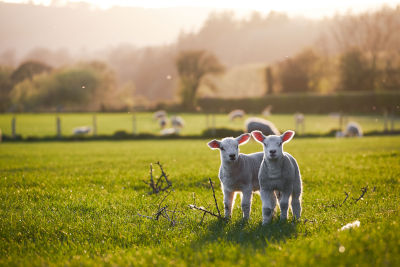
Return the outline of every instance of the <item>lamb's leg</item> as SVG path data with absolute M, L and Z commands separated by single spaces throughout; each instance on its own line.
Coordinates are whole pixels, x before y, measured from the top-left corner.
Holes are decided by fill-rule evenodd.
M 252 197 L 252 190 L 247 190 L 242 192 L 242 198 L 241 205 L 243 214 L 243 218 L 246 220 L 248 220 L 250 216 L 251 207 Z
M 230 219 L 231 215 L 233 202 L 234 192 L 229 191 L 225 190 L 224 191 L 224 202 L 225 218 Z
M 288 212 L 288 206 L 289 200 L 291 193 L 290 191 L 283 191 L 282 194 L 279 205 L 280 206 L 281 214 L 280 219 L 281 221 L 285 221 L 287 220 Z
M 261 189 L 260 192 L 261 197 L 262 201 L 262 218 L 263 216 L 262 224 L 264 225 L 270 223 L 271 220 L 274 214 L 274 210 L 276 205 L 276 198 L 273 190 L 265 190 Z
M 299 190 L 294 190 L 292 196 L 291 205 L 293 214 L 295 218 L 296 219 L 300 219 L 302 207 L 301 209 L 301 191 Z

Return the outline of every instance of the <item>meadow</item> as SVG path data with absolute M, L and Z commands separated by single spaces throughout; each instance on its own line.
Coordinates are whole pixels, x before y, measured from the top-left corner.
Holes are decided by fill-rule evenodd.
M 222 197 L 217 176 L 219 156 L 217 151 L 211 151 L 206 145 L 207 140 L 113 141 L 32 143 L 26 142 L 0 143 L 0 265 L 25 266 L 130 265 L 223 266 L 242 265 L 263 266 L 313 265 L 336 266 L 354 265 L 363 266 L 400 266 L 400 221 L 399 217 L 400 185 L 400 136 L 385 137 L 369 137 L 352 139 L 312 138 L 293 139 L 284 149 L 295 156 L 301 168 L 304 189 L 302 219 L 298 222 L 281 222 L 276 218 L 268 226 L 261 226 L 261 200 L 255 194 L 250 222 L 242 222 L 240 211 L 240 201 L 236 201 L 232 220 L 227 223 L 209 215 L 204 218 L 202 213 L 189 209 L 187 205 L 196 203 L 216 212 L 211 189 L 208 180 L 209 176 L 216 185 L 216 198 L 222 208 Z M 149 163 L 161 162 L 173 185 L 170 193 L 149 194 L 150 188 L 142 180 L 149 180 Z M 153 216 L 162 200 L 172 210 L 176 208 L 175 224 L 164 218 L 155 220 L 137 215 Z M 252 141 L 241 147 L 241 152 L 248 153 L 262 150 L 258 143 Z M 360 220 L 360 227 L 339 232 L 341 227 L 356 220 Z M 368 188 L 361 199 L 361 188 Z M 157 175 L 159 170 L 154 166 Z
M 52 136 L 56 135 L 56 114 L 33 114 L 25 113 L 23 114 L 16 114 L 16 132 L 23 137 L 33 136 L 37 137 Z M 122 130 L 132 134 L 133 128 L 133 114 L 129 113 L 96 113 L 97 121 L 97 133 L 100 135 L 111 135 L 118 131 Z M 339 121 L 338 117 L 328 115 L 312 114 L 305 116 L 305 132 L 313 134 L 325 134 L 332 130 L 339 128 Z M 204 114 L 197 113 L 171 114 L 173 115 L 181 115 L 185 122 L 185 126 L 182 130 L 180 135 L 200 135 L 206 128 L 211 127 L 212 119 L 210 115 L 208 117 Z M 93 114 L 87 113 L 65 113 L 59 115 L 61 121 L 62 135 L 67 136 L 72 136 L 74 127 L 85 126 L 92 126 Z M 379 131 L 383 131 L 384 127 L 384 121 L 383 116 L 373 115 L 350 115 L 345 117 L 345 121 L 356 121 L 361 125 L 364 132 Z M 135 113 L 136 125 L 136 133 L 144 133 L 159 134 L 160 128 L 158 124 L 153 118 L 153 113 Z M 244 122 L 247 117 L 260 116 L 259 114 L 248 114 L 246 118 L 233 120 L 231 122 L 227 114 L 215 114 L 215 124 L 216 128 L 244 129 Z M 292 114 L 273 114 L 267 118 L 271 121 L 282 131 L 289 129 L 295 129 L 295 122 Z M 4 134 L 11 135 L 11 120 L 14 115 L 10 114 L 0 114 L 0 128 Z M 400 118 L 396 118 L 394 128 L 398 129 L 400 122 Z

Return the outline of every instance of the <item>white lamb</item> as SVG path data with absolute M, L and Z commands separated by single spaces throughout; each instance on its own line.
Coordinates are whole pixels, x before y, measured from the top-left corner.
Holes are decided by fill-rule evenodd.
M 247 154 L 239 153 L 238 145 L 246 143 L 249 140 L 251 135 L 248 132 L 235 138 L 231 137 L 225 138 L 220 141 L 214 139 L 207 144 L 212 149 L 219 149 L 220 151 L 221 163 L 219 171 L 219 177 L 224 197 L 224 204 L 225 216 L 228 220 L 231 216 L 232 210 L 236 191 L 242 193 L 242 199 L 241 204 L 244 220 L 249 219 L 251 209 L 252 193 L 259 190 L 258 173 L 263 156 L 262 152 Z
M 358 123 L 354 122 L 349 122 L 346 127 L 346 129 L 344 133 L 340 131 L 336 132 L 336 137 L 361 137 L 363 136 L 363 132 L 361 127 Z
M 185 124 L 185 123 L 182 117 L 178 116 L 173 116 L 171 119 L 171 123 L 173 128 L 183 128 Z
M 245 115 L 245 111 L 240 109 L 234 109 L 236 110 L 232 110 L 228 115 L 231 121 L 233 121 L 238 118 L 243 118 Z
M 90 133 L 91 129 L 91 127 L 87 126 L 83 126 L 79 127 L 73 129 L 73 134 L 76 135 L 82 135 Z
M 273 123 L 267 120 L 260 118 L 255 117 L 251 117 L 245 121 L 245 126 L 246 132 L 251 132 L 256 130 L 260 131 L 265 135 L 279 135 L 280 133 L 279 131 Z
M 167 117 L 167 115 L 166 111 L 162 110 L 157 110 L 159 111 L 156 111 L 153 115 L 154 120 L 157 120 Z
M 280 193 L 279 205 L 281 210 L 281 221 L 287 220 L 288 212 L 289 200 L 291 196 L 291 207 L 295 218 L 299 219 L 301 215 L 301 205 L 302 183 L 299 167 L 293 156 L 286 152 L 283 152 L 283 144 L 291 140 L 294 135 L 294 131 L 287 131 L 280 136 L 272 135 L 267 137 L 259 131 L 253 131 L 252 134 L 254 138 L 264 146 L 264 157 L 259 172 L 260 192 L 262 203 L 262 210 L 263 224 L 266 224 L 270 222 L 273 216 L 277 200 L 274 190 Z

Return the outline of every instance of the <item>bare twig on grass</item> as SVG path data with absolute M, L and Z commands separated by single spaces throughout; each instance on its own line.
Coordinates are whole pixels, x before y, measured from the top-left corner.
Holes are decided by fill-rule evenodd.
M 361 188 L 362 193 L 361 194 L 357 199 L 353 198 L 354 202 L 355 203 L 356 203 L 363 198 L 365 194 L 368 190 L 368 186 L 364 186 L 366 187 Z
M 199 211 L 203 212 L 203 216 L 201 222 L 202 223 L 204 219 L 204 217 L 208 214 L 212 216 L 216 217 L 221 220 L 227 220 L 226 218 L 222 216 L 219 209 L 217 199 L 216 201 L 215 193 L 213 185 L 211 178 L 209 178 L 209 181 L 213 192 L 213 196 L 218 214 L 215 213 L 209 210 L 202 206 L 200 206 L 200 207 L 195 204 L 193 204 L 188 205 L 190 209 L 198 210 Z M 193 194 L 194 199 L 194 203 L 195 203 L 195 195 Z
M 149 219 L 154 220 L 158 222 L 161 217 L 166 219 L 170 224 L 171 226 L 175 226 L 177 222 L 177 214 L 179 213 L 184 215 L 185 213 L 182 211 L 177 210 L 178 203 L 176 204 L 174 209 L 172 210 L 168 209 L 169 205 L 163 205 L 163 204 L 166 199 L 170 194 L 173 191 L 171 190 L 167 192 L 167 193 L 161 200 L 158 204 L 157 207 L 157 211 L 150 216 L 144 215 L 137 213 L 138 216 Z
M 150 194 L 156 194 L 160 192 L 168 190 L 172 185 L 171 181 L 168 179 L 168 175 L 165 172 L 160 162 L 159 161 L 155 163 L 159 166 L 161 173 L 159 177 L 158 177 L 156 182 L 154 181 L 153 172 L 153 166 L 154 165 L 150 164 L 150 182 L 142 181 L 146 184 L 152 189 L 152 193 L 151 191 Z M 166 185 L 163 187 L 165 181 Z
M 346 201 L 347 201 L 349 197 L 349 193 L 345 192 L 344 193 L 346 196 L 342 202 L 338 205 L 334 203 L 329 205 L 324 205 L 324 208 L 335 208 L 342 207 Z M 352 196 L 353 202 L 354 200 L 353 204 L 357 203 L 358 201 L 362 199 L 368 190 L 368 186 L 364 186 L 366 187 L 362 187 L 361 190 L 362 193 L 361 194 L 358 198 L 353 198 Z
M 346 192 L 344 192 L 346 196 L 342 203 L 339 205 L 340 207 L 345 203 L 349 196 L 350 195 Z

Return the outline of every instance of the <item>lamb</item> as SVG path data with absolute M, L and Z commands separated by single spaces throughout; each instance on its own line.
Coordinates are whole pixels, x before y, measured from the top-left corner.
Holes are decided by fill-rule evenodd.
M 166 117 L 161 117 L 158 122 L 161 129 L 164 129 L 166 127 L 168 120 L 168 118 Z
M 346 129 L 344 133 L 340 131 L 336 133 L 336 137 L 362 137 L 363 135 L 362 129 L 360 125 L 358 123 L 354 122 L 349 122 L 346 127 Z
M 279 204 L 281 211 L 280 219 L 283 221 L 287 220 L 288 212 L 289 200 L 291 196 L 291 208 L 295 218 L 299 219 L 301 215 L 301 206 L 302 184 L 299 167 L 295 158 L 288 153 L 283 151 L 283 144 L 290 141 L 293 137 L 295 133 L 289 130 L 282 134 L 281 136 L 273 135 L 267 137 L 259 131 L 253 131 L 252 136 L 264 146 L 264 157 L 258 175 L 260 186 L 260 192 L 262 203 L 262 221 L 263 225 L 269 223 L 274 215 L 277 199 L 274 191 L 278 191 L 281 195 L 279 199 Z
M 171 119 L 171 123 L 173 128 L 183 128 L 185 123 L 182 117 L 178 116 L 173 116 Z
M 76 135 L 82 135 L 87 134 L 91 131 L 91 127 L 87 126 L 83 126 L 79 127 L 73 129 L 73 134 Z
M 245 112 L 244 111 L 240 109 L 235 109 L 237 110 L 232 110 L 228 115 L 231 121 L 233 121 L 237 118 L 243 118 L 245 116 Z
M 300 128 L 301 126 L 301 131 L 303 134 L 305 130 L 305 126 L 304 122 L 305 118 L 303 113 L 296 112 L 294 115 L 295 123 L 295 128 L 297 132 L 300 132 Z
M 363 135 L 362 129 L 360 125 L 358 123 L 354 122 L 349 122 L 346 127 L 346 129 L 345 136 L 350 137 L 362 137 Z
M 251 132 L 256 130 L 260 131 L 265 135 L 279 135 L 280 133 L 273 123 L 267 120 L 259 118 L 253 117 L 248 119 L 247 119 L 245 123 L 246 132 Z
M 156 111 L 153 115 L 154 120 L 157 120 L 167 117 L 167 115 L 166 111 L 162 110 L 157 110 L 159 111 Z
M 239 153 L 239 145 L 244 144 L 249 140 L 251 136 L 248 132 L 235 138 L 231 137 L 225 138 L 220 141 L 214 139 L 207 144 L 212 149 L 219 149 L 220 151 L 221 164 L 219 170 L 219 178 L 221 182 L 221 186 L 224 197 L 224 204 L 225 218 L 230 219 L 236 191 L 242 194 L 242 198 L 241 205 L 244 219 L 248 220 L 250 216 L 252 197 L 252 193 L 259 190 L 258 173 L 263 156 L 262 152 L 247 154 Z

